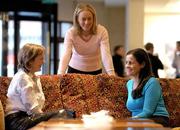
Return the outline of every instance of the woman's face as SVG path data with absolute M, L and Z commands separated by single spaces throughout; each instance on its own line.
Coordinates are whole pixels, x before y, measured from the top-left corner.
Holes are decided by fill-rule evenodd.
M 83 10 L 85 11 L 80 12 L 78 16 L 78 22 L 80 26 L 84 32 L 90 32 L 93 24 L 93 16 L 91 12 L 87 10 Z
M 130 76 L 135 77 L 139 76 L 140 71 L 143 67 L 144 65 L 138 63 L 135 57 L 131 54 L 130 54 L 126 56 L 125 69 L 127 76 Z
M 43 65 L 44 63 L 44 54 L 40 54 L 42 55 L 38 55 L 34 60 L 30 62 L 31 66 L 31 72 L 34 73 L 41 70 L 42 63 Z

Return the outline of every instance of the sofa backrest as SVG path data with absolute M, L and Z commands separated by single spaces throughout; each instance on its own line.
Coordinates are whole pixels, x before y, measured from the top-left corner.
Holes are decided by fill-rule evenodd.
M 5 111 L 7 96 L 6 96 L 8 88 L 8 87 L 12 78 L 3 76 L 1 76 L 0 79 L 0 99 L 2 103 L 2 105 Z
M 58 75 L 42 75 L 41 77 L 40 75 L 43 91 L 46 99 L 45 102 L 45 107 L 44 105 L 43 111 L 47 112 L 48 111 L 53 111 L 58 109 L 62 109 L 63 108 L 62 97 L 60 87 L 60 76 Z
M 176 127 L 180 126 L 180 78 L 178 79 L 170 79 L 163 78 L 159 79 L 162 89 L 163 95 L 163 96 L 165 103 L 167 109 L 170 115 L 170 124 L 172 127 Z
M 65 108 L 73 109 L 77 112 L 77 116 L 80 117 L 84 114 L 87 114 L 91 112 L 95 112 L 103 109 L 105 110 L 109 110 L 111 115 L 112 115 L 116 118 L 126 118 L 130 117 L 130 112 L 127 110 L 125 105 L 127 97 L 127 91 L 125 86 L 127 79 L 114 76 L 109 76 L 105 74 L 95 75 L 97 76 L 78 74 L 66 74 L 62 75 L 44 75 L 40 76 L 43 89 L 46 99 L 45 106 L 43 110 L 46 111 L 51 111 L 60 109 Z M 168 111 L 170 115 L 170 124 L 172 127 L 179 126 L 180 122 L 180 79 L 167 79 L 159 79 L 161 85 L 166 106 Z M 5 110 L 7 89 L 12 78 L 6 77 L 0 77 L 0 99 Z
M 77 112 L 77 117 L 81 117 L 83 113 L 84 114 L 87 114 L 91 112 L 96 112 L 102 110 L 109 110 L 110 114 L 114 116 L 116 118 L 125 118 L 130 117 L 130 112 L 126 109 L 125 104 L 126 99 L 127 95 L 126 89 L 124 85 L 126 81 L 127 80 L 122 78 L 116 77 L 110 77 L 107 75 L 99 75 L 95 76 L 91 75 L 75 74 L 68 74 L 64 75 L 60 75 L 60 88 L 62 93 L 62 97 L 64 108 L 68 108 L 73 109 Z
M 65 108 L 70 108 L 76 110 L 78 114 L 77 113 L 78 117 L 82 117 L 82 114 L 93 112 L 95 112 L 103 109 L 108 110 L 109 110 L 111 115 L 112 115 L 116 118 L 126 118 L 130 117 L 130 113 L 125 106 L 127 98 L 127 90 L 125 86 L 126 83 L 128 79 L 115 76 L 109 76 L 105 74 L 101 74 L 96 76 L 79 74 L 66 74 L 64 75 L 60 75 L 60 83 L 62 94 L 62 98 L 64 105 Z M 170 124 L 172 127 L 179 126 L 180 122 L 180 109 L 180 79 L 167 79 L 159 78 L 160 83 L 162 87 L 163 94 L 166 107 L 170 115 Z

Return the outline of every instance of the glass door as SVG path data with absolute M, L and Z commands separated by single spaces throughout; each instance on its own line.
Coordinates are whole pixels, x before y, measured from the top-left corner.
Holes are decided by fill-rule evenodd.
M 2 20 L 0 20 L 0 61 L 2 61 L 2 49 L 3 51 L 2 46 Z M 2 62 L 0 62 L 0 68 L 1 66 L 0 71 L 0 75 L 2 75 Z
M 58 64 L 59 62 L 60 61 L 62 56 L 64 52 L 64 38 L 67 31 L 71 26 L 72 28 L 73 23 L 68 21 L 60 21 L 59 23 L 58 21 L 57 28 L 58 42 Z
M 39 74 L 56 74 L 57 64 L 57 28 L 57 4 L 45 4 L 41 3 L 38 1 L 32 1 L 31 6 L 29 6 L 27 2 L 21 3 L 17 3 L 13 6 L 10 8 L 7 6 L 0 7 L 0 15 L 1 17 L 1 9 L 5 10 L 7 11 L 5 11 L 8 17 L 8 19 L 4 20 L 0 17 L 0 57 L 1 62 L 0 71 L 0 76 L 7 76 L 12 77 L 17 71 L 17 55 L 19 50 L 24 44 L 28 43 L 32 43 L 39 44 L 45 46 L 46 50 L 45 59 L 46 60 L 44 65 L 43 65 L 42 70 Z M 3 8 L 6 7 L 8 8 Z M 4 15 L 4 10 L 3 13 Z
M 50 48 L 52 48 L 50 38 L 51 40 L 52 29 L 51 25 L 52 23 L 50 22 L 51 20 L 49 16 L 43 16 L 43 14 L 38 12 L 39 13 L 25 12 L 19 12 L 17 16 L 17 23 L 18 29 L 17 40 L 19 43 L 17 50 L 19 51 L 20 48 L 27 43 L 33 43 L 37 44 L 42 45 L 46 48 L 45 57 L 45 64 L 43 64 L 41 71 L 42 72 L 38 72 L 39 75 L 44 74 L 48 74 L 52 73 L 53 70 L 50 64 L 50 59 L 52 54 L 50 54 Z

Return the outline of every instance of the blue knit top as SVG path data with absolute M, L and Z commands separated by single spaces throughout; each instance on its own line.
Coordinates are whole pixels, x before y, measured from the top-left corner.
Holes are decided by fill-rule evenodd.
M 163 98 L 162 94 L 162 90 L 159 82 L 156 78 L 152 77 L 147 81 L 147 82 L 143 88 L 142 93 L 142 97 L 135 99 L 134 100 L 132 96 L 133 84 L 133 80 L 129 80 L 126 85 L 128 90 L 128 97 L 126 105 L 128 109 L 128 110 L 132 112 L 132 116 L 136 116 L 140 118 L 147 118 L 153 116 L 162 116 L 169 117 L 169 115 L 166 109 Z

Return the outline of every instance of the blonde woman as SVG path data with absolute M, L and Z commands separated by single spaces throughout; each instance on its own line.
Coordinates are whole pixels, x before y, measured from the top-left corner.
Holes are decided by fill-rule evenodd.
M 70 28 L 67 32 L 65 36 L 64 47 L 65 45 L 65 50 L 62 58 L 60 61 L 58 72 L 59 74 L 63 74 L 66 73 L 66 68 L 68 73 L 94 74 L 92 75 L 94 75 L 102 73 L 102 69 L 101 60 L 102 59 L 103 64 L 107 74 L 111 75 L 115 75 L 111 54 L 110 55 L 109 38 L 108 33 L 105 27 L 99 24 L 97 26 L 96 19 L 96 14 L 94 9 L 91 5 L 87 4 L 83 4 L 81 3 L 79 4 L 78 4 L 74 12 L 73 23 L 73 27 Z
M 32 127 L 37 124 L 43 121 L 50 119 L 50 118 L 59 115 L 60 117 L 60 113 L 59 111 L 46 113 L 43 113 L 42 109 L 44 105 L 45 99 L 40 80 L 40 78 L 35 75 L 35 72 L 40 71 L 41 67 L 44 62 L 44 57 L 45 49 L 43 46 L 35 44 L 25 44 L 20 50 L 18 54 L 18 71 L 14 76 L 9 86 L 7 94 L 7 99 L 6 112 L 5 121 L 6 129 L 11 130 L 25 130 Z

